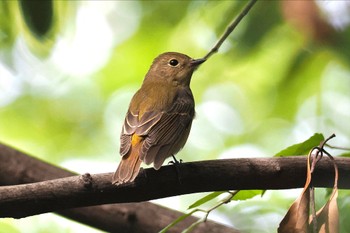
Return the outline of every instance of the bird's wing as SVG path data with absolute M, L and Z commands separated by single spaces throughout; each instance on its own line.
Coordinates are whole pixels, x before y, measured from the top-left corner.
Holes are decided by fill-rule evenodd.
M 186 141 L 191 127 L 192 120 L 194 116 L 194 101 L 191 93 L 187 93 L 185 97 L 181 96 L 175 100 L 170 109 L 159 111 L 153 110 L 144 112 L 141 117 L 138 113 L 134 113 L 129 110 L 126 115 L 123 128 L 122 127 L 120 154 L 123 156 L 127 154 L 131 147 L 133 134 L 144 137 L 143 143 L 139 155 L 141 160 L 148 164 L 154 163 L 154 166 L 157 170 L 161 166 L 165 159 L 176 153 L 182 148 Z
M 151 111 L 145 112 L 142 116 L 140 120 L 139 118 L 139 114 L 132 113 L 129 109 L 128 111 L 125 118 L 124 123 L 121 134 L 120 141 L 121 145 L 120 146 L 120 152 L 121 156 L 123 156 L 128 153 L 129 149 L 130 151 L 132 135 L 136 133 L 137 135 L 142 136 L 146 136 L 152 127 L 152 126 L 158 122 L 162 115 L 158 112 Z
M 193 117 L 194 117 L 194 103 L 192 99 L 180 99 L 175 102 L 170 110 L 165 112 L 161 112 L 159 120 L 152 125 L 148 132 L 142 147 L 141 149 L 140 158 L 142 160 L 147 164 L 154 163 L 154 167 L 157 169 L 161 166 L 165 159 L 169 157 L 177 152 L 182 148 L 186 141 L 189 133 Z

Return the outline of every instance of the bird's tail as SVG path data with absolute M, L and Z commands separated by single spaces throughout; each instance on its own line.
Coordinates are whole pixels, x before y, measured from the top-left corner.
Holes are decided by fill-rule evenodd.
M 138 143 L 134 146 L 131 146 L 130 150 L 127 154 L 123 156 L 121 161 L 116 171 L 113 176 L 112 181 L 113 184 L 119 185 L 125 183 L 134 181 L 139 172 L 141 163 L 142 161 L 139 157 L 139 151 L 141 144 L 142 143 Z

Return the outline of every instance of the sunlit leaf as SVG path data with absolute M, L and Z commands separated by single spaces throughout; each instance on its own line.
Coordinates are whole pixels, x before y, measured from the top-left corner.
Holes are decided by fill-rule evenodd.
M 324 140 L 324 136 L 322 134 L 316 133 L 308 139 L 303 142 L 290 146 L 283 150 L 277 153 L 275 156 L 280 157 L 284 156 L 301 155 L 306 155 L 313 147 L 318 146 L 320 142 Z
M 215 198 L 223 193 L 224 193 L 224 191 L 221 191 L 217 192 L 213 192 L 209 194 L 198 200 L 189 206 L 188 209 L 191 209 L 199 206 Z
M 341 154 L 340 153 L 339 157 L 350 157 L 350 152 L 346 152 Z
M 15 233 L 19 233 L 22 232 L 18 229 L 17 229 L 15 224 L 11 224 L 10 221 L 8 224 L 6 221 L 2 221 L 1 220 L 0 225 L 1 232 L 8 232 Z
M 264 191 L 262 190 L 240 190 L 238 193 L 233 196 L 232 200 L 246 200 L 254 197 L 258 195 L 262 195 Z

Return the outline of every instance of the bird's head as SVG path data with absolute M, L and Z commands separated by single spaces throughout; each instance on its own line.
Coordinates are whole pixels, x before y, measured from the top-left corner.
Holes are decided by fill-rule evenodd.
M 145 80 L 151 80 L 157 82 L 166 82 L 170 83 L 174 85 L 190 85 L 191 77 L 196 68 L 206 60 L 204 59 L 193 59 L 188 56 L 187 55 L 175 52 L 167 52 L 162 54 L 155 58 L 146 76 Z

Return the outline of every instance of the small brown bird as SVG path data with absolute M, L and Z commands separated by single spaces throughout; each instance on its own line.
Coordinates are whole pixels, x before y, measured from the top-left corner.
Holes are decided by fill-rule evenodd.
M 189 87 L 192 75 L 195 70 L 206 59 L 193 59 L 186 55 L 174 52 L 168 52 L 160 55 L 154 60 L 148 72 L 145 77 L 141 87 L 132 98 L 125 119 L 120 138 L 120 153 L 122 159 L 112 179 L 112 183 L 117 185 L 133 181 L 139 173 L 141 162 L 148 164 L 153 163 L 154 168 L 158 170 L 161 166 L 166 158 L 174 155 L 183 147 L 187 140 L 195 113 L 194 106 L 194 99 L 190 87 Z

